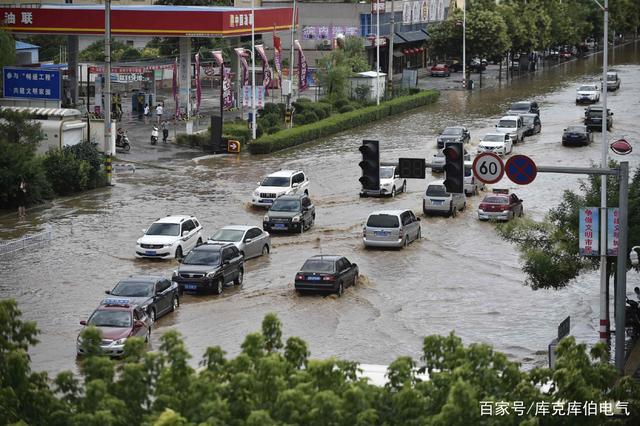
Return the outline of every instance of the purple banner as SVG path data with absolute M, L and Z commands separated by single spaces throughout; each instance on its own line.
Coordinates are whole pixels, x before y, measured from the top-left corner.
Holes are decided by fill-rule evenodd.
M 262 44 L 254 46 L 257 52 L 258 52 L 263 62 L 263 82 L 262 84 L 265 89 L 265 96 L 268 96 L 268 88 L 272 80 L 272 72 L 270 67 L 268 61 L 264 48 Z
M 199 112 L 199 110 L 201 103 L 201 98 L 202 92 L 201 92 L 200 69 L 200 55 L 198 52 L 195 56 L 195 69 L 196 91 L 196 112 Z
M 304 91 L 308 87 L 307 76 L 307 72 L 308 68 L 306 60 L 301 46 L 298 40 L 294 40 L 294 45 L 298 52 L 298 81 L 299 91 Z
M 229 68 L 224 68 L 223 79 L 223 106 L 224 110 L 230 110 L 233 106 L 233 93 L 231 81 L 231 73 Z
M 172 93 L 175 103 L 175 117 L 178 117 L 180 113 L 180 106 L 178 92 L 178 77 L 177 75 L 178 71 L 178 67 L 177 58 L 174 60 L 173 69 Z
M 276 72 L 276 76 L 278 80 L 279 87 L 281 87 L 282 78 L 281 59 L 281 46 L 280 37 L 277 36 L 274 31 L 273 37 L 274 51 L 274 63 Z
M 241 65 L 242 71 L 242 84 L 243 86 L 247 86 L 251 83 L 249 81 L 248 70 L 248 66 L 247 59 L 246 61 L 247 56 L 244 49 L 242 48 L 236 48 L 234 49 L 237 55 Z

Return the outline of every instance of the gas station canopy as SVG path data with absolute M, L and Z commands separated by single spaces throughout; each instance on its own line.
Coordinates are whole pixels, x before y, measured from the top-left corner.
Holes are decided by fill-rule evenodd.
M 184 37 L 227 37 L 251 35 L 251 9 L 225 7 L 172 6 L 111 6 L 111 31 L 113 36 L 161 36 Z M 42 5 L 36 8 L 0 7 L 0 29 L 14 33 L 37 34 L 91 35 L 100 35 L 105 33 L 105 5 Z M 255 8 L 255 33 L 262 33 L 277 30 L 290 30 L 292 25 L 292 7 L 281 7 L 277 8 Z

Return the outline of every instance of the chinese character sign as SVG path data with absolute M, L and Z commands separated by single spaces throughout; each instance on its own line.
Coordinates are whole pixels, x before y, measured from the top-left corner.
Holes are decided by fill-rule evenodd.
M 420 22 L 420 14 L 421 8 L 420 1 L 414 1 L 412 5 L 412 23 L 415 24 Z
M 579 254 L 582 256 L 599 256 L 599 209 L 596 207 L 588 207 L 579 210 Z
M 3 97 L 8 98 L 37 99 L 50 100 L 61 100 L 61 82 L 60 71 L 56 70 L 45 70 L 36 68 L 3 67 Z
M 619 234 L 620 230 L 619 219 L 619 208 L 608 208 L 607 229 L 607 256 L 617 256 L 619 248 Z
M 411 24 L 411 19 L 412 9 L 413 7 L 412 2 L 408 1 L 404 1 L 403 4 L 403 12 L 402 19 L 403 25 L 407 25 Z
M 429 22 L 428 21 L 429 7 L 428 0 L 422 0 L 420 3 L 420 22 L 423 23 Z

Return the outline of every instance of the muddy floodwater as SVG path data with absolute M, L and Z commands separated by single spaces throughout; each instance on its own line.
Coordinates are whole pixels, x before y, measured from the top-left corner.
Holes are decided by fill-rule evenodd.
M 139 165 L 135 173 L 117 174 L 114 187 L 55 201 L 51 206 L 30 209 L 27 222 L 16 222 L 13 213 L 0 217 L 0 238 L 11 238 L 52 225 L 54 236 L 52 242 L 0 258 L 0 298 L 16 298 L 26 319 L 38 321 L 41 343 L 32 350 L 33 368 L 53 373 L 76 368 L 75 349 L 80 320 L 85 319 L 119 279 L 135 274 L 162 274 L 169 277 L 179 264 L 174 261 L 144 261 L 133 258 L 135 241 L 152 221 L 167 214 L 193 214 L 202 222 L 206 237 L 228 224 L 261 224 L 264 211 L 251 208 L 248 200 L 259 179 L 277 169 L 302 169 L 311 178 L 310 195 L 316 207 L 316 226 L 302 235 L 274 235 L 271 255 L 247 261 L 243 286 L 226 288 L 223 295 L 183 296 L 180 310 L 159 320 L 153 329 L 151 349 L 157 348 L 162 333 L 173 328 L 181 333 L 196 364 L 207 346 L 219 345 L 231 355 L 237 354 L 246 333 L 257 330 L 265 313 L 276 312 L 282 321 L 285 336 L 298 335 L 309 343 L 313 358 L 334 356 L 370 364 L 387 364 L 402 354 L 419 358 L 423 335 L 457 333 L 466 343 L 487 342 L 528 368 L 546 363 L 547 344 L 556 335 L 558 324 L 570 314 L 573 334 L 582 342 L 595 342 L 598 332 L 598 273 L 586 273 L 562 291 L 533 291 L 525 285 L 519 257 L 513 246 L 499 238 L 492 223 L 479 222 L 475 211 L 482 195 L 468 198 L 467 210 L 455 218 L 422 216 L 421 201 L 426 181 L 409 180 L 407 193 L 392 199 L 359 198 L 359 149 L 362 139 L 380 139 L 383 162 L 403 157 L 433 157 L 437 132 L 447 125 L 464 124 L 471 130 L 471 152 L 514 100 L 536 99 L 541 107 L 542 132 L 515 146 L 513 153 L 529 155 L 540 165 L 588 166 L 601 160 L 602 138 L 598 132 L 591 147 L 563 148 L 560 143 L 563 128 L 581 122 L 584 107 L 574 104 L 577 85 L 601 80 L 601 58 L 596 55 L 586 60 L 568 63 L 537 75 L 474 92 L 444 91 L 437 104 L 270 156 L 228 155 L 201 158 L 169 157 L 151 166 Z M 634 170 L 640 162 L 640 46 L 629 45 L 613 53 L 610 65 L 621 75 L 621 90 L 609 94 L 609 107 L 614 113 L 614 126 L 607 139 L 626 137 L 634 145 L 634 152 L 626 157 Z M 357 264 L 363 277 L 359 286 L 347 288 L 343 297 L 297 296 L 293 290 L 293 277 L 306 258 L 316 254 L 341 254 Z M 364 250 L 361 239 L 363 220 L 375 209 L 410 208 L 422 218 L 422 239 L 402 250 Z M 517 186 L 505 178 L 493 187 L 511 189 L 524 200 L 524 215 L 540 220 L 560 200 L 564 190 L 577 189 L 580 176 L 540 173 L 530 186 Z M 629 273 L 629 288 L 640 284 L 639 274 Z M 427 173 L 427 181 L 443 178 Z

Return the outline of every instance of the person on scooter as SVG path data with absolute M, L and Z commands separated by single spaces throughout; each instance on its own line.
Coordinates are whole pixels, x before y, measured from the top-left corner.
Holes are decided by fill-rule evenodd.
M 159 130 L 157 124 L 154 124 L 153 127 L 151 135 L 151 144 L 154 145 L 157 143 L 159 134 Z
M 116 145 L 120 145 L 122 141 L 122 138 L 125 133 L 124 129 L 121 127 L 119 128 L 118 128 L 116 136 Z

